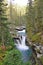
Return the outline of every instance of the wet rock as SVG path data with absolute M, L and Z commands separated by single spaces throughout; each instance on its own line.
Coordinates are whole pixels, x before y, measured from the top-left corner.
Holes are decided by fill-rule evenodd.
M 42 55 L 43 54 L 37 53 L 37 58 L 40 58 Z

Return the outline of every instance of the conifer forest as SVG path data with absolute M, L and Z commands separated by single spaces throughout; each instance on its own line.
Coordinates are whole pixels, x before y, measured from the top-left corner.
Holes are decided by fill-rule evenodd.
M 0 0 L 0 65 L 43 65 L 43 0 Z

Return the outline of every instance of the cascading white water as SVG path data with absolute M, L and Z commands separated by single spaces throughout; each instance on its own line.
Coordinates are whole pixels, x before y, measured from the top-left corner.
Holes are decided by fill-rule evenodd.
M 26 46 L 25 41 L 26 37 L 24 36 L 22 36 L 21 44 L 24 46 Z
M 19 30 L 21 31 L 17 30 L 17 35 L 19 38 L 20 39 L 16 39 L 17 43 L 18 44 L 15 44 L 17 49 L 21 52 L 21 61 L 22 59 L 24 63 L 25 62 L 29 61 L 29 60 L 31 56 L 32 52 L 29 46 L 26 46 L 25 39 L 26 41 L 26 32 L 24 28 L 23 30 Z
M 18 31 L 18 34 L 23 37 L 20 39 L 21 41 L 21 44 L 18 39 L 17 41 L 19 43 L 15 46 L 20 50 L 28 50 L 29 48 L 30 47 L 26 46 L 25 41 L 26 37 L 25 32 L 25 30 L 21 30 L 23 31 Z

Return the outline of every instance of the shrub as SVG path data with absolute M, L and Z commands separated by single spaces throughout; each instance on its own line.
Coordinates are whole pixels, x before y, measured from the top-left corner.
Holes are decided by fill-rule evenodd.
M 14 49 L 8 53 L 4 59 L 4 65 L 22 65 L 22 61 L 20 56 L 21 56 L 20 52 L 18 50 Z

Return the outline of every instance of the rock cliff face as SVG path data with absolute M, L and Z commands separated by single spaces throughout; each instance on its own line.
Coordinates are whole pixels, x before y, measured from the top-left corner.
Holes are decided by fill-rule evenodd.
M 32 50 L 36 57 L 36 58 L 40 59 L 41 57 L 42 55 L 43 57 L 43 45 L 42 45 L 38 43 L 34 43 L 29 41 L 28 42 L 26 38 L 26 44 L 31 47 Z

